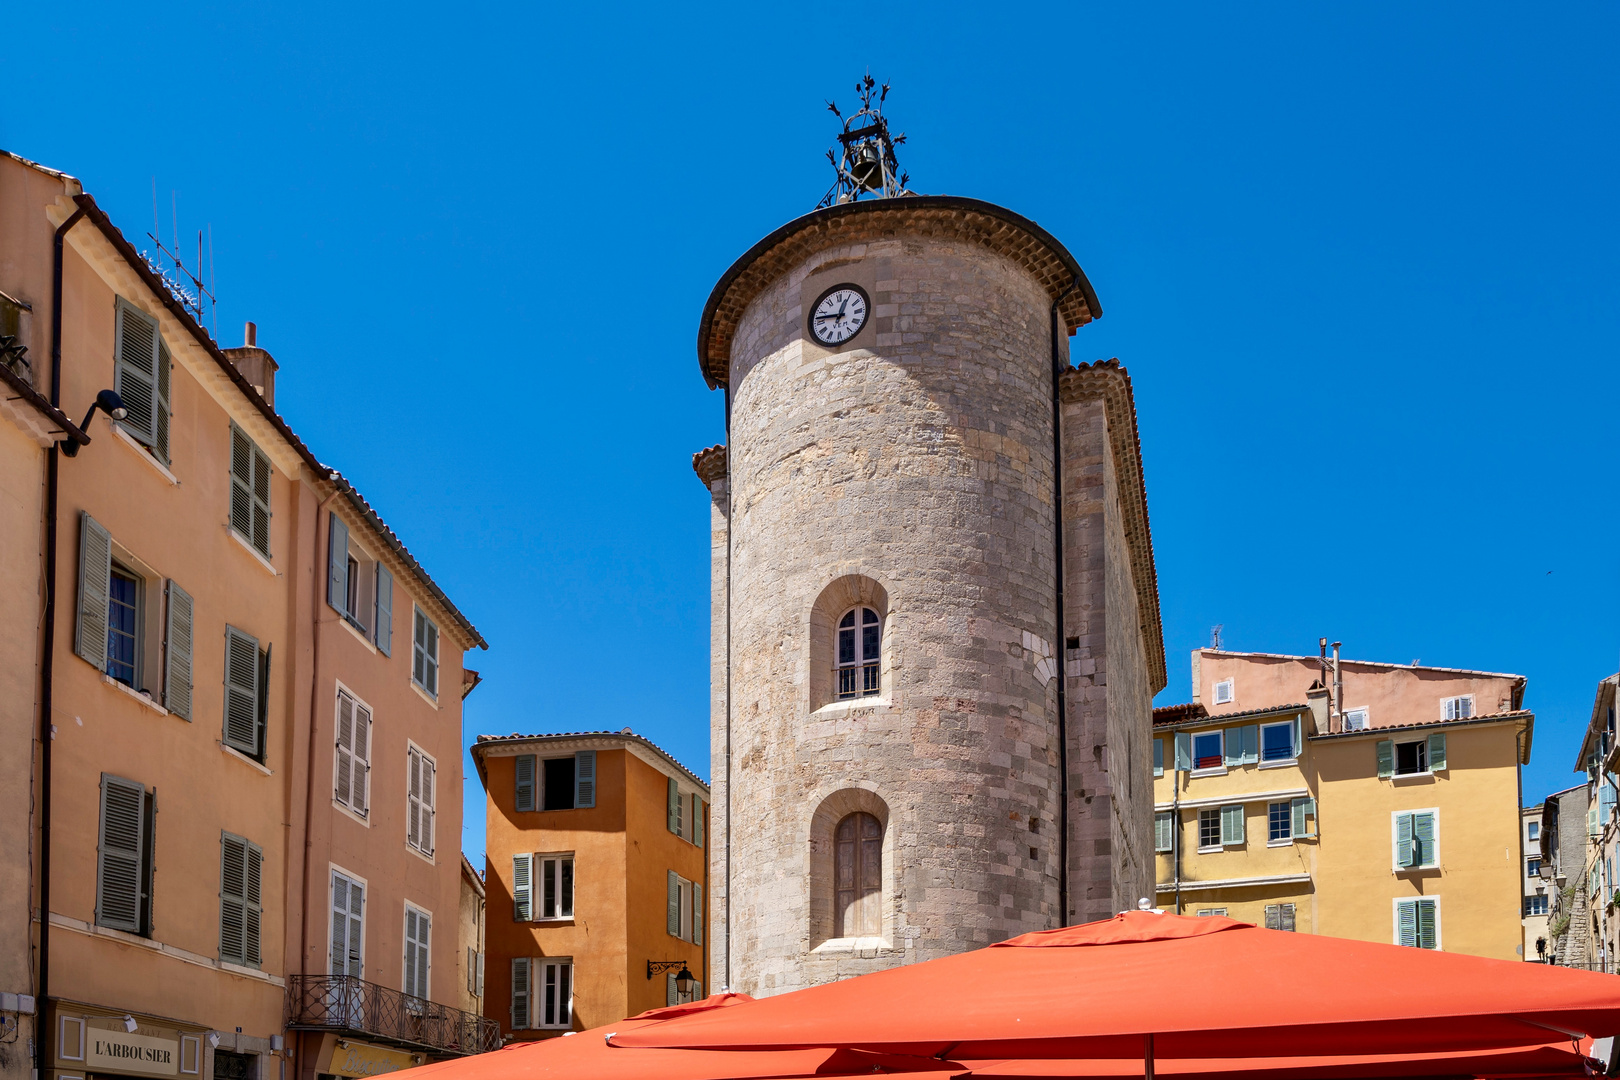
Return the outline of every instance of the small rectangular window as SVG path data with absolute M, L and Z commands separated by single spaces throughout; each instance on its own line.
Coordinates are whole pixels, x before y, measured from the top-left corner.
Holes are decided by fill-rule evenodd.
M 266 751 L 265 729 L 268 716 L 268 650 L 260 650 L 258 638 L 229 625 L 226 629 L 225 669 L 225 704 L 222 742 L 246 756 L 262 762 Z
M 543 763 L 544 776 L 543 789 L 543 811 L 575 809 L 576 783 L 576 760 L 574 756 L 545 759 Z
M 334 779 L 334 801 L 363 818 L 368 814 L 369 767 L 369 751 L 371 743 L 371 710 L 341 686 L 337 691 Z
M 435 850 L 435 811 L 436 761 L 419 748 L 408 744 L 407 763 L 408 768 L 407 787 L 407 845 L 430 858 Z
M 1437 898 L 1414 898 L 1410 899 L 1400 899 L 1395 902 L 1395 941 L 1397 945 L 1430 949 L 1439 949 L 1440 935 L 1439 907 Z
M 534 966 L 538 969 L 539 1009 L 538 1026 L 542 1028 L 565 1029 L 572 1027 L 572 1000 L 573 966 L 570 960 L 557 960 L 546 959 L 536 961 Z
M 1395 744 L 1395 775 L 1410 775 L 1428 772 L 1426 739 L 1408 742 L 1399 742 Z
M 1155 819 L 1155 852 L 1167 853 L 1173 850 L 1175 816 L 1173 811 L 1156 812 Z
M 1228 915 L 1228 908 L 1220 907 L 1222 908 L 1211 908 L 1197 909 L 1196 914 L 1199 917 L 1224 917 Z
M 1153 739 L 1153 774 L 1156 778 L 1162 776 L 1164 772 L 1164 739 Z
M 231 427 L 231 494 L 230 527 L 257 551 L 266 557 L 270 556 L 271 484 L 271 467 L 268 458 L 250 438 L 233 423 Z
M 1524 916 L 1544 916 L 1548 914 L 1548 899 L 1545 893 L 1538 893 L 1524 898 Z
M 1223 730 L 1196 733 L 1192 737 L 1193 767 L 1197 769 L 1218 768 L 1223 765 Z
M 1405 870 L 1430 869 L 1438 867 L 1438 813 L 1435 809 L 1422 811 L 1402 812 L 1393 813 L 1394 867 L 1397 872 Z
M 1199 851 L 1216 851 L 1221 849 L 1221 828 L 1222 816 L 1220 808 L 1205 808 L 1199 810 Z
M 574 917 L 575 864 L 573 855 L 537 855 L 535 859 L 540 884 L 538 920 L 557 920 L 570 919 Z
M 1294 721 L 1289 721 L 1262 725 L 1260 729 L 1261 759 L 1266 762 L 1289 760 L 1297 756 L 1294 744 Z
M 1443 719 L 1449 721 L 1460 720 L 1470 718 L 1473 714 L 1473 695 L 1463 695 L 1444 699 L 1442 705 Z
M 1345 710 L 1343 717 L 1345 731 L 1354 731 L 1367 729 L 1369 725 L 1369 710 L 1364 707 Z
M 430 967 L 431 914 L 406 902 L 405 909 L 406 917 L 403 966 L 403 987 L 405 994 L 422 1002 L 429 1000 L 430 984 L 429 978 Z
M 1532 821 L 1527 824 L 1527 836 L 1528 840 L 1533 842 L 1539 840 L 1540 826 L 1539 822 Z
M 438 696 L 439 643 L 439 627 L 417 606 L 415 610 L 415 624 L 413 650 L 413 681 L 434 698 Z
M 1214 704 L 1219 705 L 1228 704 L 1234 701 L 1234 679 L 1227 679 L 1214 683 Z
M 261 909 L 262 849 L 243 838 L 227 833 L 221 833 L 222 854 L 220 934 L 220 960 L 257 969 L 261 961 Z
M 1265 905 L 1265 929 L 1289 932 L 1295 932 L 1295 905 L 1291 903 Z
M 1538 857 L 1534 857 L 1527 860 L 1527 868 L 1526 873 L 1528 877 L 1539 877 L 1541 866 L 1541 859 Z
M 139 648 L 143 609 L 143 578 L 114 561 L 111 568 L 108 590 L 107 631 L 107 675 L 135 689 L 140 689 L 137 679 L 141 666 Z
M 1293 834 L 1292 826 L 1293 810 L 1291 801 L 1268 803 L 1268 843 L 1278 843 L 1292 840 Z
M 95 918 L 98 925 L 144 936 L 151 934 L 151 881 L 155 795 L 136 782 L 102 773 Z

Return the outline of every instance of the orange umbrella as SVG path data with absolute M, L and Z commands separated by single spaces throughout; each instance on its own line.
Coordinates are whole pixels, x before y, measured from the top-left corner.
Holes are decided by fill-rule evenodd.
M 1452 1053 L 1427 1057 L 1419 1055 L 1367 1055 L 1333 1058 L 1240 1058 L 1155 1061 L 1155 1076 L 1177 1080 L 1236 1080 L 1240 1077 L 1262 1077 L 1266 1080 L 1356 1080 L 1360 1078 L 1439 1077 L 1484 1077 L 1523 1080 L 1545 1077 L 1583 1078 L 1590 1075 L 1588 1057 L 1566 1043 L 1523 1048 Z M 1017 1059 L 993 1062 L 960 1061 L 972 1077 L 1000 1080 L 1047 1078 L 1111 1080 L 1143 1074 L 1142 1060 Z
M 754 1000 L 742 994 L 720 994 L 696 1003 L 649 1011 L 618 1023 L 550 1039 L 516 1043 L 488 1053 L 411 1069 L 411 1080 L 553 1080 L 560 1077 L 587 1080 L 774 1080 L 781 1078 L 832 1077 L 920 1071 L 936 1072 L 942 1078 L 965 1073 L 962 1065 L 928 1058 L 910 1058 L 845 1049 L 825 1048 L 745 1052 L 656 1049 L 624 1049 L 608 1046 L 605 1036 L 645 1029 L 676 1017 L 707 1013 Z
M 1034 1058 L 1125 1062 L 1151 1070 L 1155 1061 L 1199 1062 L 1208 1059 L 1341 1059 L 1380 1055 L 1434 1057 L 1620 1034 L 1620 981 L 1609 975 L 1257 928 L 1231 919 L 1128 912 L 1112 920 L 1026 935 L 980 950 L 615 1033 L 612 1046 L 747 1050 L 837 1047 L 873 1052 L 989 1062 Z

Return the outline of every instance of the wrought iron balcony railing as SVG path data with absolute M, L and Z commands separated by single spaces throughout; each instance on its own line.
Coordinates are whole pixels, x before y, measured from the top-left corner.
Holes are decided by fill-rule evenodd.
M 498 1048 L 502 1043 L 497 1022 L 456 1008 L 429 1001 L 350 976 L 312 975 L 289 975 L 288 980 L 288 1029 L 347 1031 L 409 1048 L 442 1054 L 471 1055 Z

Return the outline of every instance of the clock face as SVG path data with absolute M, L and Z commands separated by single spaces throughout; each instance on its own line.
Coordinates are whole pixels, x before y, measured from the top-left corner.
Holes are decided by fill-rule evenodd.
M 813 338 L 826 345 L 839 345 L 851 339 L 863 328 L 869 313 L 868 297 L 861 287 L 851 284 L 840 284 L 826 291 L 816 303 L 810 317 L 809 328 Z

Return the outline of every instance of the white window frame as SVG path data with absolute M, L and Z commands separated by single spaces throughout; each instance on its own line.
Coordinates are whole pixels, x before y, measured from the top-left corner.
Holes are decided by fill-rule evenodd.
M 362 908 L 360 917 L 361 929 L 361 946 L 359 952 L 362 979 L 365 975 L 368 911 L 372 899 L 370 886 L 368 880 L 336 863 L 329 863 L 328 883 L 326 887 L 325 904 L 328 914 L 328 927 L 326 932 L 327 960 L 324 972 L 331 973 L 331 965 L 332 924 L 335 911 L 332 899 L 332 877 L 340 874 L 349 881 L 360 885 L 362 890 Z
M 1174 849 L 1176 821 L 1177 814 L 1173 811 L 1155 811 L 1155 854 L 1171 853 Z M 1166 831 L 1169 835 L 1169 842 L 1159 847 L 1158 839 L 1159 825 L 1160 821 L 1167 821 L 1169 826 Z
M 1196 851 L 1202 854 L 1210 854 L 1222 852 L 1225 846 L 1221 841 L 1222 806 L 1217 805 L 1199 808 L 1197 821 L 1198 835 L 1198 843 Z M 1203 823 L 1205 814 L 1213 814 L 1216 828 L 1216 843 L 1211 846 L 1205 846 L 1203 836 Z
M 1443 951 L 1443 923 L 1441 897 L 1437 895 L 1397 897 L 1392 899 L 1392 944 L 1399 946 L 1399 913 L 1401 904 L 1410 903 L 1414 904 L 1425 900 L 1434 902 L 1435 920 L 1435 943 L 1433 951 Z
M 1358 731 L 1370 729 L 1370 709 L 1366 706 L 1346 708 L 1341 714 L 1341 726 L 1344 731 Z M 1359 724 L 1352 726 L 1352 719 L 1359 716 L 1360 720 Z
M 1397 874 L 1404 874 L 1439 869 L 1441 865 L 1441 825 L 1438 807 L 1430 807 L 1396 811 L 1391 811 L 1391 859 L 1392 871 Z M 1419 815 L 1432 814 L 1434 825 L 1434 849 L 1432 862 L 1402 868 L 1398 863 L 1399 820 L 1402 815 Z
M 1397 781 L 1403 778 L 1428 777 L 1433 775 L 1434 771 L 1429 758 L 1428 737 L 1424 735 L 1416 739 L 1390 740 L 1392 756 L 1392 772 L 1389 779 Z M 1403 772 L 1400 768 L 1400 747 L 1415 744 L 1422 746 L 1423 768 L 1415 771 Z
M 1215 729 L 1190 733 L 1190 751 L 1191 763 L 1190 775 L 1196 777 L 1218 775 L 1223 775 L 1228 771 L 1225 764 L 1226 754 L 1225 746 L 1227 735 L 1227 728 Z M 1199 759 L 1197 752 L 1198 738 L 1215 735 L 1219 740 L 1220 748 L 1216 756 L 1220 757 L 1220 762 L 1213 766 L 1198 767 L 1197 763 Z
M 412 944 L 407 935 L 409 913 L 413 911 L 417 914 L 419 921 L 425 919 L 428 925 L 427 956 L 427 972 L 423 977 L 424 993 L 420 995 L 412 995 L 411 990 L 406 984 L 407 960 L 402 949 L 401 985 L 406 996 L 417 996 L 424 1002 L 431 1001 L 431 987 L 433 923 L 432 913 L 420 906 L 406 900 L 403 905 L 401 928 L 403 945 L 408 948 Z
M 411 678 L 413 683 L 436 702 L 440 696 L 439 691 L 442 648 L 442 632 L 437 624 L 420 605 L 413 601 Z M 417 640 L 417 626 L 419 622 L 424 623 L 431 631 L 430 637 L 433 647 L 431 656 L 423 644 Z M 424 676 L 431 666 L 433 686 L 429 687 L 425 681 L 417 675 L 418 659 L 421 655 Z
M 374 713 L 371 707 L 341 681 L 337 681 L 334 696 L 334 744 L 332 805 L 342 811 L 352 819 L 369 828 L 370 824 L 371 788 L 369 777 L 371 769 L 371 752 L 374 747 Z M 337 788 L 340 757 L 339 735 L 341 721 L 342 699 L 345 695 L 354 707 L 357 721 L 361 710 L 364 711 L 367 727 L 366 754 L 363 760 L 366 797 L 362 808 L 356 809 L 352 804 L 354 795 L 353 776 L 351 771 L 350 803 L 346 803 L 339 798 Z M 356 742 L 351 738 L 350 759 L 357 758 L 352 749 Z
M 1291 718 L 1283 721 L 1259 724 L 1257 754 L 1260 766 L 1279 766 L 1297 764 L 1299 752 L 1299 748 L 1295 743 L 1296 720 Z M 1266 731 L 1272 728 L 1286 728 L 1292 753 L 1288 757 L 1268 760 L 1265 756 L 1265 739 Z
M 405 784 L 407 800 L 406 815 L 406 847 L 430 862 L 435 862 L 436 838 L 436 796 L 438 788 L 436 758 L 413 741 L 408 739 L 407 746 Z M 428 799 L 424 800 L 411 793 L 410 786 L 410 760 L 413 753 L 432 767 L 434 777 Z M 426 848 L 411 843 L 408 824 L 412 801 L 420 803 L 419 814 L 425 812 L 428 820 L 427 829 L 420 831 L 419 839 L 426 839 Z
M 1540 821 L 1531 820 L 1526 822 L 1527 828 L 1527 842 L 1538 842 L 1540 831 Z
M 1196 909 L 1196 917 L 1228 917 L 1229 909 L 1225 907 Z
M 1232 704 L 1235 700 L 1235 682 L 1234 678 L 1229 677 L 1214 683 L 1212 691 L 1212 704 L 1217 705 Z
M 533 1010 L 531 1028 L 539 1030 L 571 1030 L 573 1026 L 572 1007 L 575 991 L 574 965 L 572 957 L 542 957 L 531 960 L 531 1006 Z M 546 977 L 547 969 L 569 969 L 568 999 L 563 1010 L 566 1017 L 548 1025 L 544 1018 Z
M 578 890 L 577 865 L 574 852 L 537 853 L 532 856 L 531 885 L 532 892 L 531 907 L 534 922 L 571 922 L 575 919 L 574 906 Z M 568 902 L 569 911 L 566 915 L 561 913 L 549 914 L 545 912 L 545 871 L 548 863 L 556 868 L 560 909 L 562 866 L 565 862 L 571 867 L 571 881 Z
M 1469 719 L 1474 716 L 1474 694 L 1464 694 L 1441 699 L 1441 720 L 1450 721 Z M 1466 707 L 1467 711 L 1463 713 L 1459 704 L 1464 702 L 1468 703 Z M 1454 712 L 1461 715 L 1453 715 Z
M 1293 834 L 1293 799 L 1277 801 L 1267 801 L 1266 809 L 1267 847 L 1279 847 L 1292 846 L 1295 841 Z M 1276 806 L 1286 807 L 1287 813 L 1288 837 L 1274 840 L 1271 835 L 1271 816 Z

